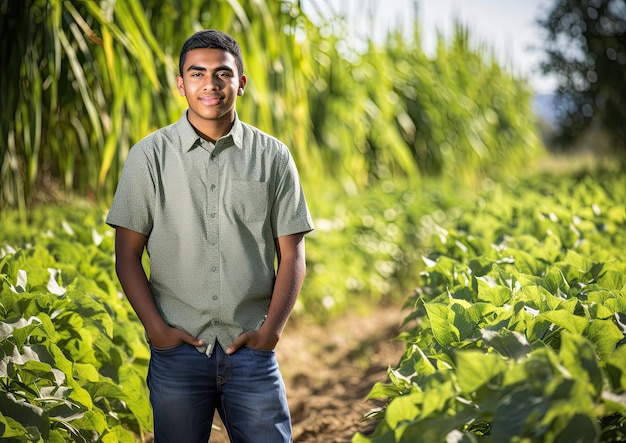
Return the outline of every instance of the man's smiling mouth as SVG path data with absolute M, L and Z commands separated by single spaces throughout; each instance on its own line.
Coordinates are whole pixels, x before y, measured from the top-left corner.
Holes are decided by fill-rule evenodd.
M 221 97 L 217 96 L 204 96 L 199 98 L 199 99 L 203 104 L 210 105 L 214 105 L 219 103 L 222 99 Z

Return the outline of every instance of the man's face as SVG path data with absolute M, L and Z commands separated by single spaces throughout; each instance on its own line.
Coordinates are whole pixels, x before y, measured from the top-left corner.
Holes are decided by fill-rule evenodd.
M 177 84 L 180 95 L 186 97 L 189 106 L 188 117 L 191 124 L 199 128 L 210 122 L 218 122 L 229 123 L 233 121 L 237 96 L 243 94 L 246 78 L 238 72 L 234 56 L 228 52 L 220 49 L 208 48 L 190 50 L 186 55 L 182 74 L 177 77 Z

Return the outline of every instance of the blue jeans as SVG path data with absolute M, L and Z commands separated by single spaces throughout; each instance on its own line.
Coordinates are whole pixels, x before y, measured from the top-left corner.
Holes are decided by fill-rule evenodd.
M 171 348 L 163 349 L 152 348 L 147 380 L 154 417 L 154 431 L 155 443 L 205 443 L 209 441 L 214 414 L 217 409 L 233 443 L 273 443 L 292 442 L 292 429 L 283 380 L 279 370 L 274 351 L 265 351 L 244 347 L 231 355 L 226 355 L 220 346 L 216 345 L 212 355 L 208 357 L 189 344 L 184 343 Z

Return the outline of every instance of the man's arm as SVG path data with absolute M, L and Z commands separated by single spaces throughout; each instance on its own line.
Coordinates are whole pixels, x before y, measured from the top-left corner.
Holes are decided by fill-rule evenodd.
M 116 272 L 119 280 L 130 303 L 146 331 L 147 336 L 154 347 L 163 348 L 174 346 L 182 342 L 186 342 L 196 346 L 202 345 L 201 341 L 181 330 L 171 327 L 165 322 L 156 305 L 141 261 L 143 252 L 147 239 L 146 235 L 121 227 L 117 227 L 115 240 Z
M 277 238 L 278 269 L 268 313 L 265 321 L 258 331 L 249 331 L 239 336 L 226 351 L 227 354 L 232 354 L 244 344 L 256 349 L 269 350 L 274 349 L 279 340 L 299 294 L 304 278 L 306 269 L 304 232 Z

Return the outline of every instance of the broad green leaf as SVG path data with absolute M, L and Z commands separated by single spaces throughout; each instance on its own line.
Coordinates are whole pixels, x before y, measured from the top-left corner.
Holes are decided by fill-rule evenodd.
M 368 400 L 375 399 L 387 399 L 399 396 L 403 390 L 399 388 L 396 384 L 390 383 L 386 383 L 376 382 L 368 394 L 367 397 Z
M 504 397 L 500 405 L 495 411 L 492 424 L 491 435 L 495 442 L 501 442 L 510 441 L 512 436 L 527 436 L 535 423 L 540 420 L 549 408 L 549 404 L 543 397 L 535 395 L 527 389 L 520 388 L 511 392 Z
M 477 324 L 480 318 L 471 318 L 474 312 L 471 308 L 471 304 L 465 301 L 452 299 L 450 305 L 451 310 L 454 314 L 453 319 L 453 323 L 459 334 L 459 341 L 463 341 L 469 338 L 477 328 Z
M 582 304 L 587 310 L 591 319 L 599 319 L 606 320 L 614 317 L 615 310 L 611 308 L 612 301 L 615 301 L 610 292 L 606 291 L 603 296 L 599 296 L 600 291 L 594 291 L 591 293 L 587 294 L 587 303 Z M 604 304 L 606 300 L 611 300 L 606 305 Z
M 491 303 L 483 302 L 476 302 L 471 305 L 468 309 L 468 315 L 477 326 L 488 324 L 492 320 L 496 318 L 505 308 L 495 305 Z
M 539 318 L 545 319 L 566 330 L 572 333 L 582 334 L 589 323 L 587 319 L 583 318 L 562 309 L 539 313 Z
M 494 264 L 492 260 L 485 259 L 484 257 L 477 257 L 469 260 L 469 266 L 472 272 L 476 279 L 485 276 L 492 268 Z
M 398 368 L 390 370 L 389 373 L 391 379 L 397 386 L 408 385 L 414 380 L 419 383 L 422 378 L 436 372 L 436 369 L 431 361 L 417 345 L 411 345 L 406 351 L 399 364 Z
M 462 393 L 466 394 L 470 394 L 476 391 L 482 386 L 501 374 L 506 370 L 507 365 L 503 358 L 497 354 L 493 353 L 484 353 L 477 351 L 458 351 L 454 353 L 456 366 L 455 371 L 459 387 Z
M 514 360 L 518 361 L 526 357 L 532 348 L 524 335 L 520 333 L 506 329 L 495 330 L 488 328 L 481 329 L 483 339 L 487 345 L 491 347 L 502 356 L 511 358 Z
M 69 377 L 72 377 L 73 371 L 73 364 L 66 356 L 56 343 L 48 343 L 44 346 L 36 345 L 32 347 L 42 361 L 45 361 L 59 369 Z
M 412 422 L 418 417 L 420 410 L 417 405 L 421 405 L 423 402 L 424 394 L 420 392 L 416 392 L 408 395 L 404 395 L 393 399 L 386 409 L 386 421 L 393 430 L 402 422 Z
M 52 429 L 49 434 L 48 439 L 49 439 L 49 443 L 63 443 L 67 442 L 68 438 L 67 434 L 58 429 Z
M 567 294 L 570 289 L 570 287 L 566 279 L 561 270 L 556 267 L 552 267 L 543 277 L 541 281 L 541 285 L 548 290 L 551 294 L 557 294 L 561 291 Z
M 422 420 L 445 413 L 451 401 L 455 399 L 458 393 L 451 380 L 444 381 L 432 384 L 424 390 L 424 395 L 419 416 L 421 421 Z
M 508 251 L 514 259 L 515 266 L 520 272 L 536 276 L 540 275 L 543 268 L 543 264 L 536 259 L 533 255 L 525 251 L 512 249 L 509 249 Z
M 622 345 L 615 350 L 610 356 L 606 364 L 608 376 L 611 382 L 611 387 L 617 392 L 626 390 L 626 346 Z
M 111 338 L 113 335 L 113 322 L 111 317 L 102 304 L 88 295 L 80 292 L 68 293 L 68 297 L 74 302 L 73 310 L 88 322 L 95 325 Z
M 516 306 L 523 301 L 523 306 L 542 311 L 547 311 L 555 309 L 562 304 L 565 300 L 550 293 L 548 290 L 541 286 L 541 279 L 542 278 L 524 275 L 518 275 L 518 278 L 522 286 L 512 297 L 510 303 Z
M 74 367 L 73 374 L 77 380 L 95 382 L 100 379 L 100 375 L 97 369 L 91 364 L 76 363 L 72 366 Z
M 99 435 L 104 434 L 108 429 L 108 425 L 103 411 L 95 409 L 96 410 L 88 410 L 81 416 L 71 420 L 71 425 L 82 431 L 89 431 L 93 430 Z
M 589 272 L 593 268 L 594 264 L 592 261 L 571 249 L 567 251 L 563 261 L 564 262 L 571 265 L 581 276 Z
M 606 320 L 594 319 L 589 324 L 585 332 L 585 335 L 595 346 L 596 351 L 601 361 L 605 361 L 609 358 L 616 348 L 619 342 L 624 339 L 625 335 L 615 324 L 613 320 Z
M 511 299 L 511 292 L 509 288 L 502 286 L 492 286 L 489 284 L 482 281 L 481 279 L 477 278 L 478 284 L 478 299 L 483 301 L 488 302 L 495 306 L 502 306 L 506 303 Z
M 624 293 L 620 293 L 614 298 L 610 298 L 604 303 L 604 307 L 610 310 L 614 313 L 614 317 L 620 322 L 620 329 L 626 333 L 626 291 L 622 292 Z
M 600 435 L 599 427 L 595 418 L 588 415 L 580 414 L 576 414 L 570 417 L 566 416 L 558 421 L 560 432 L 554 432 L 555 424 L 551 425 L 547 433 L 554 443 L 578 443 L 597 442 Z
M 109 428 L 102 437 L 103 443 L 135 443 L 136 439 L 132 432 L 118 425 L 118 426 L 109 427 Z
M 525 334 L 530 343 L 534 346 L 538 340 L 543 340 L 550 335 L 555 328 L 553 324 L 549 321 L 542 317 L 538 317 L 538 312 L 535 312 L 532 316 L 532 318 L 528 318 L 526 322 L 526 327 Z
M 10 429 L 17 429 L 31 427 L 44 430 L 47 426 L 43 408 L 22 399 L 13 393 L 0 390 L 0 410 L 4 418 Z M 16 422 L 20 424 L 20 427 L 15 425 Z
M 65 425 L 74 427 L 76 422 L 84 417 L 86 413 L 85 409 L 73 404 L 70 402 L 54 402 L 47 412 L 48 419 L 53 422 L 62 423 Z M 85 429 L 79 428 L 79 431 L 85 431 L 90 430 L 89 428 Z
M 44 313 L 40 313 L 37 317 L 32 317 L 27 321 L 21 319 L 23 326 L 17 327 L 13 330 L 13 337 L 15 338 L 17 346 L 20 347 L 24 345 L 32 337 L 37 340 L 44 338 L 54 340 L 56 339 L 56 332 L 52 323 L 48 315 Z
M 427 303 L 425 306 L 434 337 L 440 345 L 444 346 L 460 340 L 460 332 L 454 325 L 454 313 L 449 306 L 441 304 Z
M 88 391 L 81 387 L 78 382 L 73 379 L 68 379 L 68 386 L 72 388 L 72 390 L 69 395 L 69 399 L 74 402 L 85 407 L 86 409 L 91 410 L 93 409 L 93 400 L 90 395 Z
M 445 437 L 474 418 L 476 414 L 468 408 L 456 414 L 445 414 L 408 424 L 399 442 L 402 443 L 429 442 L 440 442 L 445 441 Z
M 127 396 L 123 390 L 118 386 L 109 380 L 105 379 L 102 379 L 96 382 L 87 381 L 82 385 L 95 401 L 103 397 L 111 400 L 115 399 L 122 400 L 126 400 Z
M 611 270 L 606 270 L 597 280 L 597 284 L 606 289 L 611 290 L 622 290 L 626 288 L 626 275 L 622 272 Z
M 395 429 L 390 427 L 385 421 L 381 421 L 376 427 L 374 431 L 371 435 L 365 436 L 360 433 L 355 434 L 352 439 L 352 443 L 396 443 L 397 439 L 396 436 L 401 436 L 402 429 Z
M 602 390 L 604 381 L 602 371 L 596 356 L 596 351 L 593 345 L 586 339 L 580 335 L 564 332 L 561 336 L 561 347 L 559 352 L 559 356 L 563 365 L 571 375 L 575 379 L 582 383 L 588 383 L 593 389 L 593 394 L 598 396 Z
M 561 300 L 559 304 L 559 308 L 564 310 L 572 314 L 574 314 L 578 308 L 580 304 L 579 300 L 576 298 L 570 298 L 565 300 Z
M 5 416 L 0 410 L 0 437 L 7 439 L 19 437 L 22 437 L 26 435 L 26 430 L 22 424 L 18 421 L 14 419 L 10 416 Z M 0 400 L 0 405 L 3 405 L 2 409 L 9 413 L 8 409 L 5 409 L 6 405 L 4 401 Z M 0 398 L 2 397 L 2 393 L 0 393 Z
M 552 349 L 548 347 L 543 348 L 535 349 L 529 354 L 527 358 L 510 367 L 510 369 L 504 374 L 505 378 L 503 385 L 508 386 L 513 386 L 521 384 L 525 384 L 542 393 L 546 386 L 560 370 L 560 363 L 558 357 Z
M 32 359 L 8 366 L 13 368 L 16 376 L 19 372 L 19 380 L 27 385 L 38 384 L 43 380 L 53 384 L 60 384 L 64 382 L 65 375 L 60 371 L 58 369 L 52 368 L 50 364 Z M 9 368 L 9 375 L 13 375 L 11 370 Z

